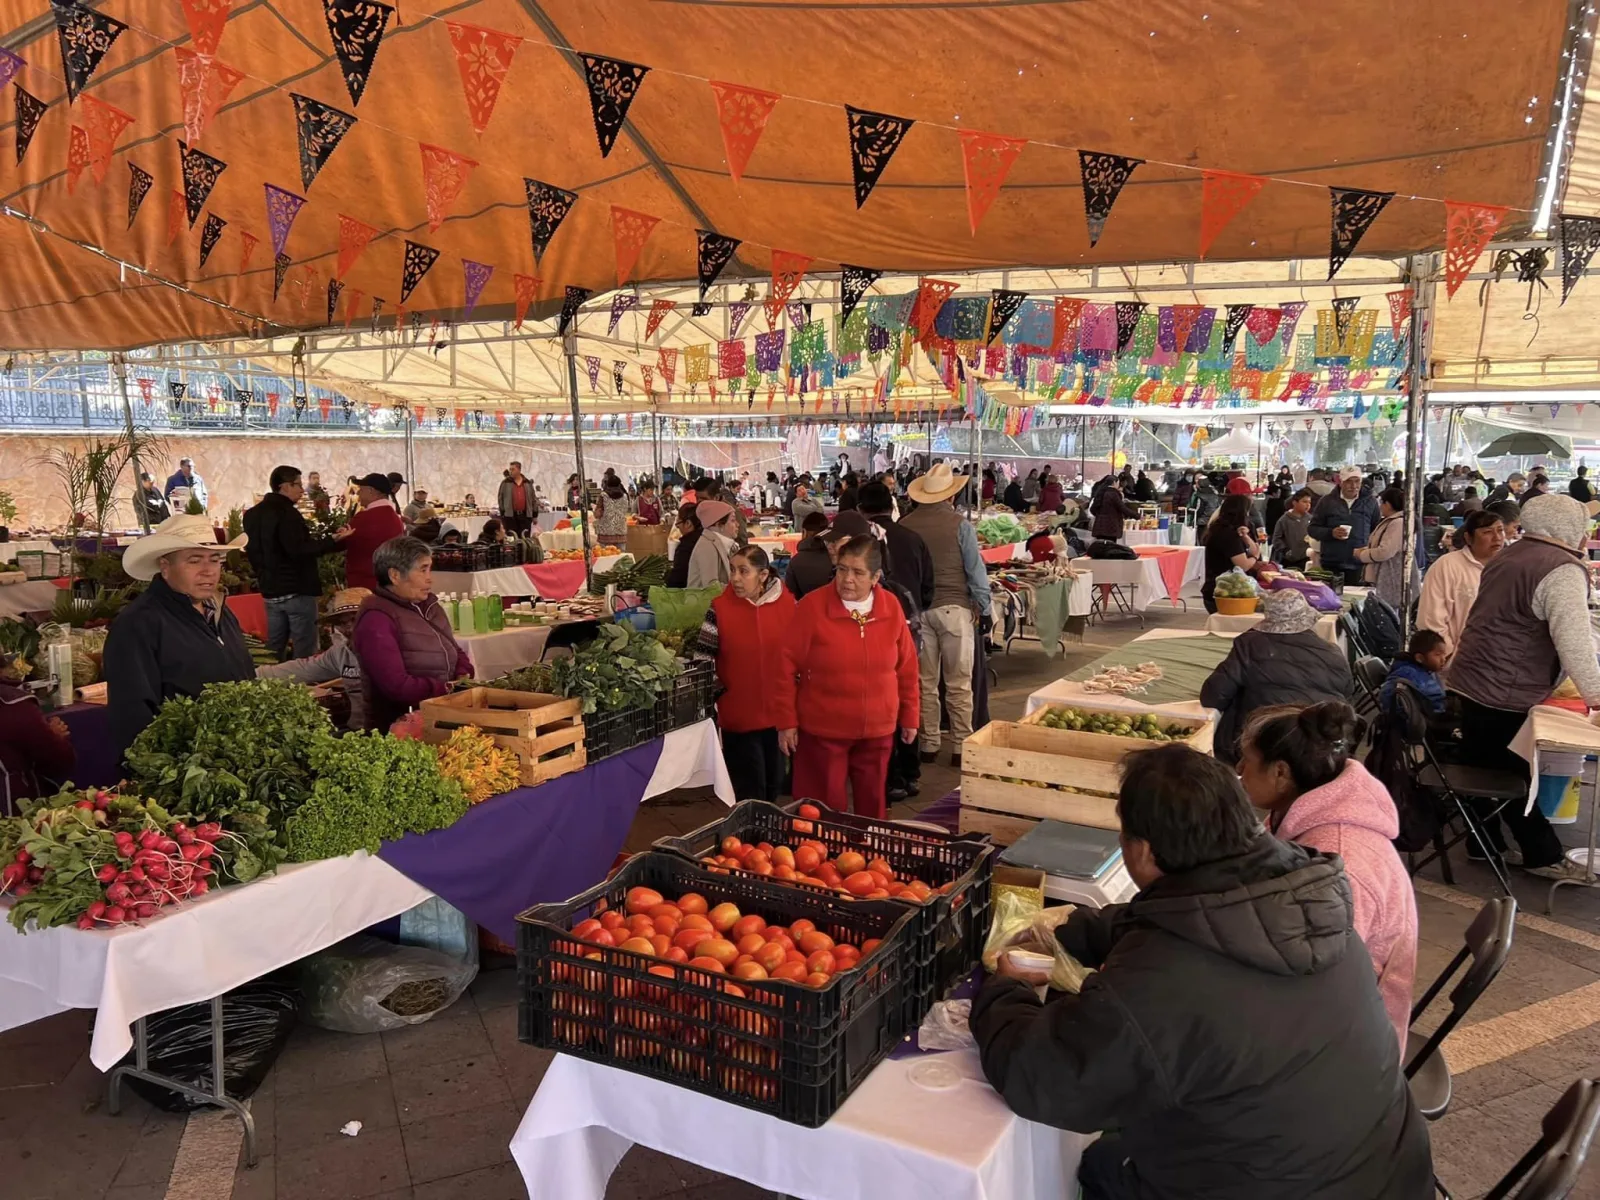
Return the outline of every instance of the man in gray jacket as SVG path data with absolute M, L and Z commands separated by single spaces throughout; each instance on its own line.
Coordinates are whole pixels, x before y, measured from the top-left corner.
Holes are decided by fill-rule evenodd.
M 508 535 L 514 537 L 526 537 L 531 530 L 539 510 L 533 481 L 523 475 L 521 462 L 512 461 L 499 489 L 497 505 L 499 514 Z

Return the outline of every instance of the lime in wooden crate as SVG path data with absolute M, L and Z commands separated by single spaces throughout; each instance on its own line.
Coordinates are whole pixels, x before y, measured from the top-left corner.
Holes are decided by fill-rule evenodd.
M 478 728 L 498 746 L 515 753 L 519 760 L 521 785 L 532 786 L 585 767 L 584 725 L 581 715 L 581 701 L 547 694 L 483 687 L 476 687 L 422 701 L 423 740 L 433 745 L 447 742 L 454 731 L 467 725 Z
M 994 721 L 969 737 L 963 745 L 960 832 L 987 833 L 999 844 L 1010 845 L 1044 818 L 1109 829 L 1119 828 L 1115 807 L 1120 763 L 1127 754 L 1176 741 L 1208 755 L 1213 745 L 1214 718 L 1146 714 L 1082 703 L 1070 706 L 1050 705 L 1036 710 L 1020 722 Z

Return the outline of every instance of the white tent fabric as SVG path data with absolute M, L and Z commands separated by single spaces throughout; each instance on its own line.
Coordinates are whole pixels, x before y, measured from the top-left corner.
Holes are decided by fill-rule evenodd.
M 1275 445 L 1259 438 L 1244 426 L 1237 426 L 1227 434 L 1205 444 L 1201 451 L 1202 455 L 1210 458 L 1253 459 L 1259 456 L 1265 459 L 1271 459 L 1275 452 Z

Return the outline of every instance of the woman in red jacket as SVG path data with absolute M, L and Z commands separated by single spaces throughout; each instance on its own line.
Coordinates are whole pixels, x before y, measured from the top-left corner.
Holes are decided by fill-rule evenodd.
M 713 600 L 698 636 L 697 651 L 715 659 L 718 679 L 724 690 L 717 703 L 724 757 L 737 798 L 776 801 L 782 793 L 786 763 L 780 749 L 775 699 L 783 669 L 783 645 L 797 602 L 771 568 L 767 555 L 759 546 L 736 550 L 731 556 L 729 587 Z
M 873 536 L 852 537 L 838 551 L 833 584 L 810 592 L 798 605 L 784 647 L 784 667 L 775 696 L 781 750 L 794 756 L 793 795 L 818 800 L 839 811 L 848 811 L 847 777 L 860 815 L 882 818 L 886 812 L 885 779 L 895 734 L 907 745 L 916 739 L 921 707 L 917 652 L 903 610 L 893 595 L 880 586 L 883 553 Z
M 393 484 L 388 477 L 380 473 L 371 473 L 357 480 L 357 492 L 361 508 L 339 534 L 346 553 L 346 587 L 377 590 L 379 583 L 373 567 L 373 554 L 384 542 L 406 535 L 402 519 L 391 498 Z

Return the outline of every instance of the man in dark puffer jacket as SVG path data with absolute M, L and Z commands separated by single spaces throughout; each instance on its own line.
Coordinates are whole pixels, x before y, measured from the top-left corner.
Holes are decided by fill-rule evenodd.
M 1221 712 L 1214 743 L 1215 756 L 1230 764 L 1237 761 L 1237 738 L 1250 714 L 1260 708 L 1278 705 L 1303 706 L 1329 700 L 1348 700 L 1354 683 L 1344 654 L 1314 631 L 1319 615 L 1295 589 L 1269 591 L 1263 599 L 1264 617 L 1259 625 L 1237 636 L 1229 653 L 1202 685 L 1200 703 Z
M 1109 1131 L 1084 1151 L 1078 1175 L 1086 1200 L 1420 1200 L 1433 1196 L 1429 1135 L 1401 1074 L 1398 1044 L 1377 989 L 1369 957 L 1353 929 L 1351 892 L 1338 857 L 1277 840 L 1261 830 L 1237 779 L 1227 766 L 1182 746 L 1163 746 L 1127 757 L 1118 806 L 1125 862 L 1140 891 L 1131 902 L 1095 911 L 1079 907 L 1055 933 L 1067 953 L 1094 970 L 1078 992 L 1038 1001 L 1028 972 L 1005 959 L 974 1001 L 970 1022 L 987 1077 L 1011 1108 L 1024 1118 L 1082 1133 Z

